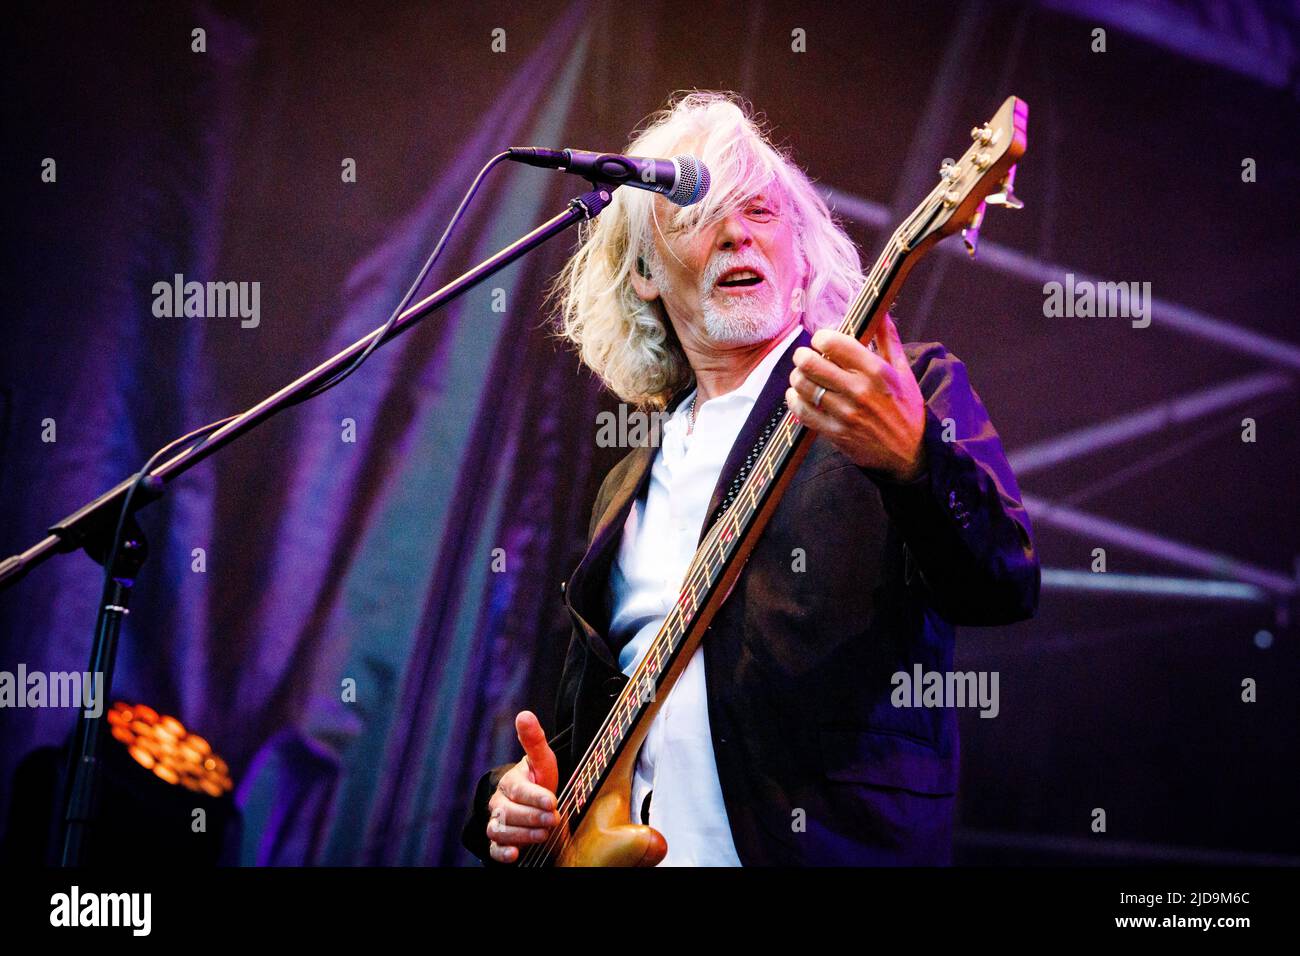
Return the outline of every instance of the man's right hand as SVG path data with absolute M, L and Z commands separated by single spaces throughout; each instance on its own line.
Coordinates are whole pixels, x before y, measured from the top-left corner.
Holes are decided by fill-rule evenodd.
M 487 827 L 491 858 L 499 862 L 509 863 L 517 860 L 524 845 L 546 842 L 556 822 L 558 771 L 556 758 L 535 715 L 528 711 L 521 711 L 516 718 L 517 737 L 525 752 L 524 758 L 501 777 L 496 791 L 488 802 L 490 817 Z

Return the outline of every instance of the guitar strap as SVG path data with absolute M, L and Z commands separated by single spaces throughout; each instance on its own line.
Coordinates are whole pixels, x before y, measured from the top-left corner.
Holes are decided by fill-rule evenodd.
M 782 400 L 764 426 L 755 443 L 730 484 L 723 500 L 708 521 L 704 531 L 705 536 L 721 516 L 726 512 L 737 496 L 773 433 L 787 411 L 787 403 Z

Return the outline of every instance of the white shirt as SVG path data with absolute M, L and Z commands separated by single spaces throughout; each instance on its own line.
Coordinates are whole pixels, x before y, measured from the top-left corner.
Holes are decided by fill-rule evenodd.
M 619 653 L 619 667 L 630 677 L 677 599 L 695 551 L 713 489 L 738 434 L 775 365 L 801 330 L 797 324 L 783 340 L 770 350 L 737 389 L 699 405 L 692 435 L 687 433 L 691 398 L 682 402 L 664 425 L 660 447 L 654 460 L 646 495 L 635 502 L 624 526 L 619 552 L 610 573 L 613 604 L 610 632 L 616 644 L 631 635 Z M 660 865 L 739 866 L 718 778 L 708 718 L 704 656 L 698 647 L 650 726 L 638 757 L 633 781 L 631 810 L 634 822 L 640 822 L 645 795 L 653 790 L 648 823 L 664 835 L 669 849 Z

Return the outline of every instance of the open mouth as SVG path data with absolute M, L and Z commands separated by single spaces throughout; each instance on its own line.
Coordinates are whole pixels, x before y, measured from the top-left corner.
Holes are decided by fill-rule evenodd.
M 757 286 L 765 281 L 763 276 L 754 270 L 745 268 L 730 269 L 719 278 L 717 285 L 723 288 L 741 288 Z

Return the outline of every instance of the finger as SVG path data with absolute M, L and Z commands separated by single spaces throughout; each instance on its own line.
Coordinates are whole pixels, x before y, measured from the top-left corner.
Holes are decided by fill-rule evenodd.
M 539 721 L 530 711 L 521 711 L 516 717 L 516 729 L 519 742 L 523 748 L 535 781 L 547 790 L 554 791 L 558 785 L 558 770 L 556 758 L 548 743 Z
M 824 414 L 831 418 L 842 419 L 848 412 L 848 404 L 854 400 L 848 396 L 844 396 L 830 389 L 822 391 L 824 387 L 813 381 L 796 369 L 791 373 L 791 386 L 799 398 L 816 412 Z M 819 401 L 818 392 L 822 393 Z
M 551 831 L 547 828 L 533 828 L 512 826 L 504 823 L 497 819 L 489 820 L 487 828 L 487 833 L 489 840 L 503 846 L 516 846 L 534 844 L 544 842 L 548 839 Z
M 527 827 L 550 827 L 556 823 L 557 817 L 554 811 L 515 802 L 503 796 L 498 800 L 489 801 L 490 815 L 509 825 Z
M 812 338 L 812 346 L 832 363 L 847 371 L 857 371 L 874 377 L 889 365 L 884 359 L 874 354 L 864 345 L 856 339 L 837 330 L 827 329 L 819 329 Z
M 793 388 L 787 388 L 785 395 L 787 405 L 800 421 L 815 431 L 831 436 L 838 436 L 843 428 L 838 418 L 824 409 L 829 401 L 841 399 L 829 393 L 823 398 L 822 409 L 813 405 L 811 399 L 802 395 Z
M 878 354 L 896 369 L 910 373 L 910 363 L 906 356 L 897 327 L 891 316 L 887 312 L 884 319 L 878 326 L 873 339 L 877 344 Z
M 502 778 L 499 786 L 501 791 L 509 802 L 550 811 L 555 811 L 557 804 L 555 793 L 524 778 L 522 774 L 513 771 Z
M 793 384 L 797 372 L 818 386 L 824 386 L 830 391 L 846 394 L 851 394 L 857 384 L 854 380 L 854 373 L 845 370 L 817 353 L 813 349 L 801 346 L 796 351 L 793 358 L 795 366 L 791 379 Z
M 519 852 L 518 848 L 513 846 L 501 846 L 494 842 L 490 843 L 490 854 L 491 858 L 499 862 L 508 863 L 513 862 L 517 859 Z

